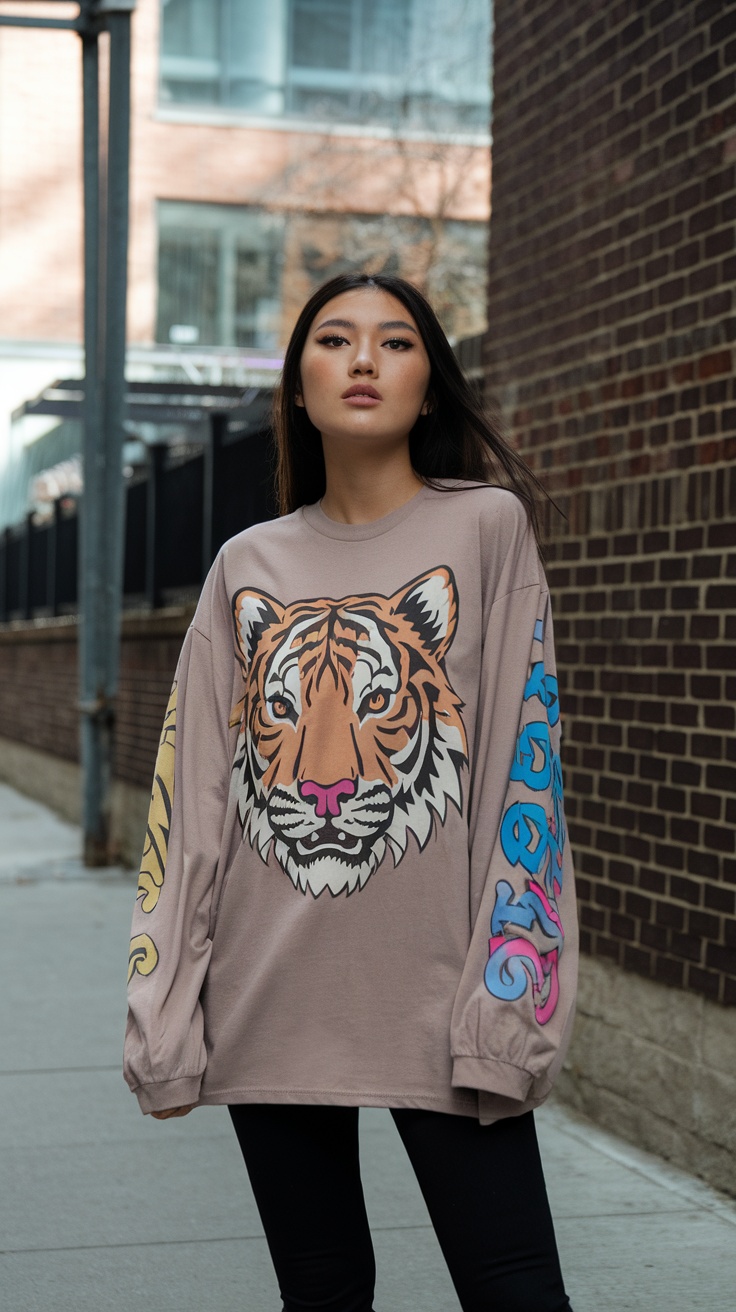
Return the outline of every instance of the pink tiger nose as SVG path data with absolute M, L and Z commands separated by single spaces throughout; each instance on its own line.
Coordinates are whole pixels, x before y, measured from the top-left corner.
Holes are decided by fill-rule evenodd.
M 339 797 L 344 796 L 352 796 L 355 792 L 355 783 L 351 780 L 346 778 L 326 787 L 314 781 L 308 780 L 299 785 L 300 795 L 305 798 L 312 796 L 316 798 L 316 816 L 321 817 L 327 815 L 338 817 L 340 810 L 340 804 Z

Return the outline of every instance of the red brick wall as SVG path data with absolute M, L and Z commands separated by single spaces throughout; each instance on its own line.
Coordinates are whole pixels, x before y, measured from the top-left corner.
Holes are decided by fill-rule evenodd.
M 561 677 L 566 802 L 579 879 L 584 950 L 651 978 L 736 1004 L 736 747 L 734 705 L 736 694 L 736 411 L 733 296 L 736 265 L 736 7 L 718 0 L 602 3 L 598 0 L 495 0 L 494 206 L 491 227 L 489 332 L 484 355 L 488 393 L 498 399 L 514 440 L 568 519 L 552 512 L 545 528 Z
M 72 761 L 79 761 L 79 727 L 77 675 L 77 630 L 75 621 L 37 621 L 31 625 L 0 626 L 0 736 Z M 117 713 L 114 774 L 117 779 L 146 789 L 150 788 L 160 732 L 179 653 L 191 612 L 124 617 Z
M 51 641 L 42 630 L 43 640 L 21 641 L 19 632 L 10 632 L 0 628 L 0 736 L 23 742 L 28 746 L 73 761 L 78 759 L 78 714 L 74 708 L 78 699 L 76 660 L 76 625 L 58 621 Z
M 120 781 L 150 788 L 161 729 L 179 654 L 191 611 L 179 617 L 153 614 L 136 620 L 124 620 L 117 711 L 114 775 Z

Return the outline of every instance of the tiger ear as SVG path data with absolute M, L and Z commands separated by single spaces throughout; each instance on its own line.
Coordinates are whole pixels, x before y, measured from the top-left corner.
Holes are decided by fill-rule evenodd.
M 456 628 L 458 611 L 458 594 L 453 572 L 447 567 L 438 567 L 414 579 L 391 598 L 392 611 L 403 615 L 417 632 L 425 648 L 439 659 L 443 659 L 452 642 Z
M 280 623 L 286 611 L 281 604 L 267 594 L 254 589 L 245 588 L 234 594 L 232 606 L 237 644 L 242 661 L 247 669 L 250 664 L 257 645 L 263 632 L 273 624 Z

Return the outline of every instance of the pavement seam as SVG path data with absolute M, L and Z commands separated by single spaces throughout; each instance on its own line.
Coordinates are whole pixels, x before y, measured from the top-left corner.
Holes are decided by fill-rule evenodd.
M 97 1244 L 0 1249 L 0 1257 L 16 1255 L 106 1250 L 115 1250 L 129 1248 L 147 1248 L 188 1244 L 199 1244 L 249 1242 L 265 1239 L 265 1234 L 261 1234 L 199 1238 L 188 1238 L 121 1243 Z M 424 1230 L 432 1230 L 431 1222 L 399 1226 L 371 1226 L 371 1233 L 385 1233 Z
M 58 1246 L 0 1249 L 0 1257 L 29 1254 L 56 1253 L 122 1249 L 129 1248 L 148 1248 L 177 1245 L 249 1242 L 265 1239 L 265 1234 L 198 1237 L 119 1243 L 78 1244 Z M 645 1211 L 626 1210 L 622 1212 L 566 1214 L 556 1213 L 556 1222 L 585 1221 L 603 1221 L 632 1216 L 646 1217 L 662 1215 L 660 1209 L 653 1208 Z M 430 1221 L 405 1225 L 370 1225 L 371 1233 L 403 1233 L 411 1231 L 433 1230 Z M 674 1209 L 666 1215 L 684 1216 L 691 1214 L 697 1216 L 698 1208 Z

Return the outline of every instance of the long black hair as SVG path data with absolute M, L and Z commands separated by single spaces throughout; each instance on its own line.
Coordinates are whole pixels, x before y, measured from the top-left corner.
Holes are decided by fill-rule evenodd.
M 538 501 L 548 494 L 517 452 L 508 444 L 485 412 L 461 369 L 433 308 L 418 289 L 400 277 L 382 274 L 347 273 L 336 276 L 316 290 L 301 310 L 286 351 L 281 380 L 274 399 L 273 422 L 277 456 L 276 477 L 279 512 L 285 514 L 320 499 L 325 492 L 326 480 L 321 435 L 303 407 L 298 406 L 295 399 L 300 389 L 300 361 L 312 321 L 327 302 L 344 293 L 365 288 L 381 290 L 396 298 L 413 315 L 430 360 L 429 413 L 419 416 L 409 436 L 410 459 L 415 472 L 425 484 L 436 487 L 436 479 L 450 478 L 503 486 L 515 492 L 523 501 L 539 545 Z

